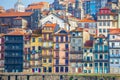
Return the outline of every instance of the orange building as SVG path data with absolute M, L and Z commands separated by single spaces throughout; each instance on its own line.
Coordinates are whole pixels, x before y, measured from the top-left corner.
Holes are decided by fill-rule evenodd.
M 67 73 L 69 70 L 69 40 L 70 42 L 69 37 L 69 33 L 65 30 L 62 29 L 58 31 L 59 32 L 54 33 L 53 40 L 54 38 L 54 73 Z

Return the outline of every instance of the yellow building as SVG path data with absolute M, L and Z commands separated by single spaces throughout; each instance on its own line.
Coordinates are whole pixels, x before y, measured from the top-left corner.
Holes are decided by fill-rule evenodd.
M 55 28 L 57 25 L 55 24 L 51 24 L 47 23 L 43 26 L 42 33 L 42 60 L 43 72 L 45 73 L 49 72 L 47 73 L 52 73 L 53 71 L 53 35 Z
M 39 32 L 39 34 L 35 34 L 33 33 L 31 37 L 30 43 L 31 47 L 31 53 L 30 58 L 31 56 L 30 61 L 30 72 L 38 73 L 42 72 L 42 53 L 41 55 L 42 51 L 42 36 Z

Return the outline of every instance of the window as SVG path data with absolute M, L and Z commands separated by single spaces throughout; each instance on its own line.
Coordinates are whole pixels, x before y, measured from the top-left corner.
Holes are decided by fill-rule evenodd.
M 46 63 L 47 62 L 46 59 L 43 59 L 43 63 Z
M 99 26 L 102 26 L 102 22 L 99 22 Z
M 65 40 L 66 38 L 66 42 L 68 42 L 68 36 L 66 36 Z
M 43 69 L 43 72 L 46 72 L 47 71 L 45 66 Z
M 92 49 L 90 49 L 90 52 L 92 52 Z
M 87 70 L 84 70 L 84 73 L 87 73 Z
M 115 64 L 119 64 L 119 59 L 116 59 L 115 62 Z
M 72 34 L 73 38 L 75 35 L 76 34 Z
M 108 14 L 107 19 L 110 19 L 110 16 Z
M 77 47 L 79 48 L 79 51 L 81 51 L 81 47 Z
M 52 63 L 52 58 L 49 58 L 49 63 Z
M 59 72 L 59 67 L 56 67 L 56 72 Z
M 32 38 L 32 42 L 35 42 L 35 38 Z
M 92 67 L 92 64 L 89 64 L 89 67 Z
M 103 66 L 102 62 L 101 64 L 100 62 L 100 67 Z
M 106 31 L 106 29 L 103 29 L 104 34 Z
M 38 41 L 41 42 L 42 42 L 42 38 L 38 38 Z
M 99 29 L 100 34 L 102 31 L 102 29 Z
M 106 16 L 104 14 L 103 19 L 106 19 Z
M 88 70 L 88 73 L 91 73 L 91 70 Z
M 103 50 L 103 46 L 101 44 L 100 46 L 99 49 L 100 47 L 100 52 L 104 51 Z
M 100 59 L 103 59 L 103 55 L 101 53 L 100 55 Z
M 56 59 L 56 64 L 59 64 L 59 59 Z
M 49 67 L 48 70 L 48 72 L 52 72 L 52 67 Z
M 110 22 L 107 22 L 107 26 L 110 26 Z
M 65 57 L 68 57 L 68 52 L 65 52 Z
M 114 39 L 115 37 L 113 34 L 112 38 Z
M 63 42 L 63 36 L 61 36 L 61 42 Z
M 38 50 L 42 50 L 41 46 L 38 46 Z
M 95 54 L 95 58 L 97 61 L 98 57 L 98 54 Z
M 105 59 L 108 59 L 108 55 L 106 53 L 105 55 Z
M 120 54 L 119 53 L 119 50 L 116 50 L 116 55 Z
M 56 42 L 58 42 L 59 41 L 59 37 L 57 35 L 56 37 Z
M 65 62 L 66 65 L 68 65 L 68 59 L 66 59 Z
M 85 50 L 84 48 L 84 52 L 87 52 L 86 48 Z
M 69 48 L 68 44 L 65 44 L 65 49 L 69 49 L 68 46 Z
M 87 63 L 85 63 L 84 66 L 87 67 Z
M 60 67 L 60 72 L 64 72 L 64 67 Z
M 35 50 L 35 46 L 32 46 L 32 50 Z
M 56 49 L 59 49 L 59 43 L 56 43 Z
M 112 47 L 116 46 L 115 45 L 115 43 L 112 43 Z
M 95 67 L 98 67 L 98 63 L 95 63 Z
M 108 65 L 108 63 L 104 63 L 104 66 L 107 67 Z
M 68 67 L 65 67 L 65 72 L 68 72 Z
M 106 22 L 103 22 L 103 26 L 106 26 Z

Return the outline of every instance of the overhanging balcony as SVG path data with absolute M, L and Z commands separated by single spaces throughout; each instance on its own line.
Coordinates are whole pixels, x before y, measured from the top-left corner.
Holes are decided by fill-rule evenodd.
M 70 51 L 70 54 L 83 54 L 83 51 Z

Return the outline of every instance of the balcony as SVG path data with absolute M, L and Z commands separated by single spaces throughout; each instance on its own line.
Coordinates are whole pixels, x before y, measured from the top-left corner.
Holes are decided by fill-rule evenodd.
M 97 53 L 108 53 L 109 50 L 95 50 L 92 52 Z
M 53 57 L 53 54 L 42 54 L 42 57 Z
M 23 40 L 5 40 L 5 43 L 23 43 Z
M 22 58 L 24 56 L 18 55 L 5 55 L 5 58 Z
M 24 49 L 20 48 L 14 48 L 8 47 L 4 49 L 6 50 L 4 51 L 22 51 Z
M 70 57 L 67 56 L 65 56 L 61 59 L 68 59 Z
M 42 40 L 43 42 L 46 41 L 44 42 L 49 41 L 53 41 L 53 38 L 50 38 L 46 39 L 48 38 L 43 38 Z
M 59 48 L 55 48 L 54 51 L 59 51 Z
M 42 60 L 42 57 L 37 57 L 39 58 L 32 58 L 29 60 L 33 61 L 37 61 L 40 60 L 38 61 Z
M 83 54 L 83 51 L 70 51 L 70 54 Z
M 69 51 L 69 48 L 64 48 L 61 50 L 65 51 Z
M 110 57 L 113 58 L 120 58 L 120 54 L 114 54 L 112 55 L 111 53 Z
M 52 49 L 53 47 L 52 46 L 48 46 L 44 47 L 43 45 L 42 49 Z
M 54 59 L 59 59 L 61 57 L 57 56 L 54 56 Z
M 85 59 L 82 61 L 87 62 L 93 62 L 95 60 L 87 60 Z
M 70 62 L 82 62 L 84 60 L 80 59 L 72 59 L 71 57 Z

